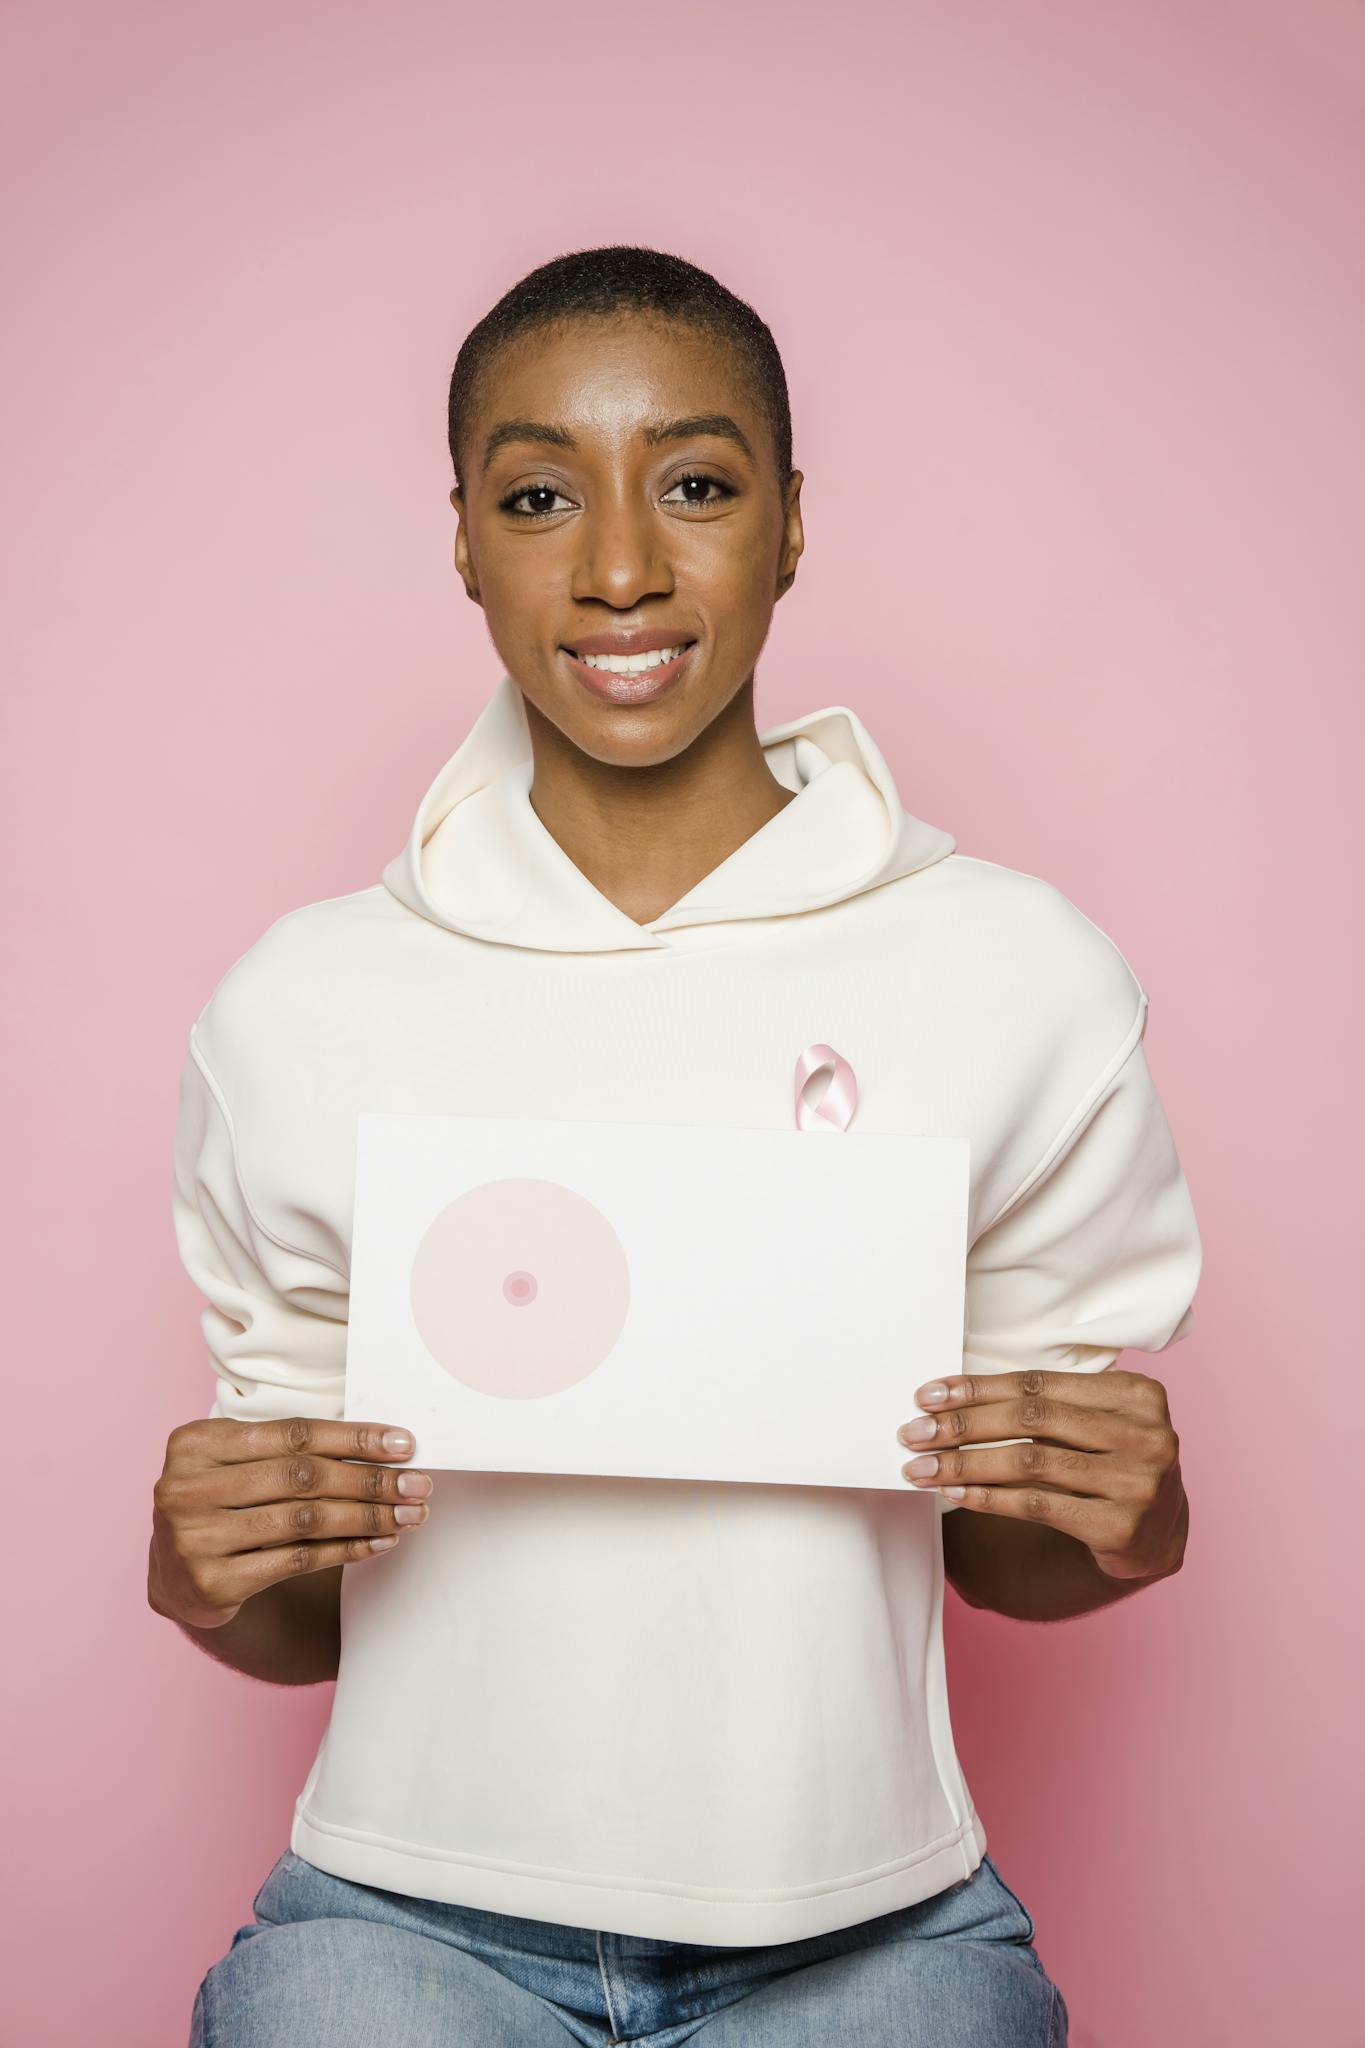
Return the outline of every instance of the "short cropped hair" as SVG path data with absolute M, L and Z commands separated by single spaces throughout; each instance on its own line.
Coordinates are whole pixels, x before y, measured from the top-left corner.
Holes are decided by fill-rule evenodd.
M 584 316 L 608 316 L 638 312 L 677 321 L 737 350 L 772 435 L 778 482 L 784 494 L 792 476 L 792 430 L 787 383 L 781 357 L 769 328 L 753 308 L 701 268 L 673 254 L 633 245 L 611 245 L 561 254 L 532 271 L 511 287 L 469 333 L 458 352 L 448 390 L 448 443 L 457 486 L 463 493 L 462 451 L 481 376 L 501 348 L 516 338 Z

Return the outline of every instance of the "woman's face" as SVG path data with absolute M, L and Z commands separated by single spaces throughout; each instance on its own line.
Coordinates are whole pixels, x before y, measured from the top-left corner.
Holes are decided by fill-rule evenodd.
M 791 583 L 803 544 L 797 471 L 783 502 L 770 429 L 734 351 L 702 334 L 646 316 L 583 318 L 504 347 L 485 375 L 461 449 L 465 490 L 450 493 L 459 514 L 454 561 L 471 597 L 481 604 L 502 665 L 534 706 L 578 748 L 603 763 L 641 766 L 669 760 L 693 741 L 752 678 L 777 599 Z M 681 659 L 639 674 L 613 676 L 583 662 L 584 640 L 630 648 L 643 635 L 647 647 L 688 645 Z

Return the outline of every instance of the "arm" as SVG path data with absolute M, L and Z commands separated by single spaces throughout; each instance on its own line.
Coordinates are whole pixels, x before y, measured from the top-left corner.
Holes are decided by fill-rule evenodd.
M 1082 1375 L 1030 1371 L 956 1379 L 918 1390 L 920 1403 L 939 1411 L 899 1432 L 919 1453 L 903 1470 L 914 1485 L 946 1491 L 971 1512 L 943 1517 L 944 1574 L 969 1604 L 1029 1620 L 1056 1620 L 1091 1611 L 1180 1569 L 1188 1535 L 1188 1505 L 1164 1386 L 1146 1374 L 1109 1370 Z
M 1111 1370 L 1089 1374 L 1028 1372 L 966 1377 L 919 1389 L 919 1403 L 936 1411 L 898 1433 L 919 1453 L 903 1470 L 912 1484 L 949 1493 L 969 1513 L 943 1516 L 944 1574 L 969 1604 L 1029 1620 L 1056 1620 L 1090 1611 L 1181 1569 L 1188 1528 L 1188 1506 L 1164 1386 L 1145 1374 Z
M 217 1661 L 266 1682 L 302 1686 L 335 1679 L 339 1662 L 342 1569 L 375 1556 L 372 1540 L 399 1536 L 397 1470 L 412 1450 L 384 1443 L 384 1429 L 343 1423 L 348 1290 L 341 1270 L 271 1234 L 245 1192 L 226 1096 L 204 1059 L 195 1028 L 181 1074 L 173 1157 L 172 1214 L 181 1260 L 204 1300 L 200 1320 L 218 1383 L 210 1418 L 173 1432 L 155 1495 L 148 1581 L 148 1603 Z M 243 1548 L 239 1525 L 245 1512 L 259 1550 Z M 304 1550 L 323 1555 L 305 1566 Z
M 1182 1486 L 1172 1561 L 1146 1575 L 1120 1579 L 1102 1573 L 1089 1549 L 1076 1538 L 1042 1524 L 958 1513 L 942 1517 L 945 1576 L 966 1604 L 1026 1621 L 1053 1621 L 1074 1617 L 1111 1604 L 1180 1569 L 1188 1530 L 1188 1502 Z
M 179 1621 L 182 1631 L 218 1661 L 257 1679 L 283 1685 L 310 1685 L 334 1679 L 338 1668 L 340 1641 L 340 1587 L 344 1566 L 338 1565 L 278 1584 L 244 1602 L 230 1621 L 219 1627 L 202 1627 Z
M 376 1426 L 299 1417 L 263 1423 L 204 1418 L 171 1431 L 163 1472 L 155 1485 L 148 1569 L 148 1604 L 219 1661 L 270 1683 L 313 1684 L 337 1677 L 341 1645 L 341 1575 L 345 1567 L 385 1556 L 426 1521 L 430 1476 L 403 1469 L 413 1447 L 410 1433 Z
M 913 1459 L 903 1469 L 910 1483 L 940 1492 L 944 1574 L 967 1603 L 1026 1620 L 1059 1620 L 1104 1606 L 1181 1569 L 1190 1517 L 1164 1385 L 1147 1375 L 1115 1369 L 1126 1347 L 1158 1353 L 1190 1332 L 1202 1253 L 1190 1196 L 1142 1047 L 1145 999 L 1124 1045 L 1043 1160 L 969 1249 L 962 1377 L 916 1391 L 922 1414 L 899 1433 Z

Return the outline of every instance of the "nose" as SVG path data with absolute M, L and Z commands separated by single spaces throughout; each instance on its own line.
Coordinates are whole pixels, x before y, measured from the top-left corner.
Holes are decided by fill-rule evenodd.
M 601 601 L 616 609 L 630 609 L 647 596 L 671 594 L 675 584 L 668 549 L 668 520 L 655 514 L 647 504 L 615 496 L 586 511 L 575 527 L 578 549 L 573 571 L 572 594 L 577 601 Z

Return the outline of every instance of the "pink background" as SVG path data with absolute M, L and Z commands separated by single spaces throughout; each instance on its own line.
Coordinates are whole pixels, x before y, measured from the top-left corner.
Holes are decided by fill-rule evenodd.
M 498 673 L 481 619 L 454 578 L 443 403 L 464 331 L 524 270 L 564 249 L 623 239 L 674 249 L 713 269 L 770 320 L 789 367 L 809 548 L 759 670 L 762 723 L 843 701 L 867 718 L 915 811 L 953 830 L 963 850 L 1048 877 L 1116 938 L 1153 998 L 1148 1048 L 1195 1194 L 1208 1253 L 1197 1332 L 1153 1367 L 1168 1382 L 1194 1514 L 1187 1568 L 1174 1582 L 1073 1624 L 1026 1627 L 949 1602 L 950 1685 L 962 1755 L 999 1865 L 1036 1914 L 1039 1952 L 1069 2000 L 1075 2048 L 1359 2042 L 1359 1502 L 1362 1438 L 1356 1267 L 1359 890 L 1347 830 L 1359 782 L 1365 27 L 1349 0 L 994 0 L 798 8 L 697 0 L 687 7 L 30 5 L 0 22 L 12 312 L 4 322 L 7 832 L 7 1373 L 9 1680 L 4 1835 L 5 2042 L 179 2048 L 195 1992 L 280 1849 L 330 1698 L 254 1684 L 217 1666 L 144 1605 L 150 1494 L 172 1426 L 207 1411 L 212 1385 L 168 1211 L 174 1089 L 190 1020 L 228 964 L 288 907 L 372 883 Z

